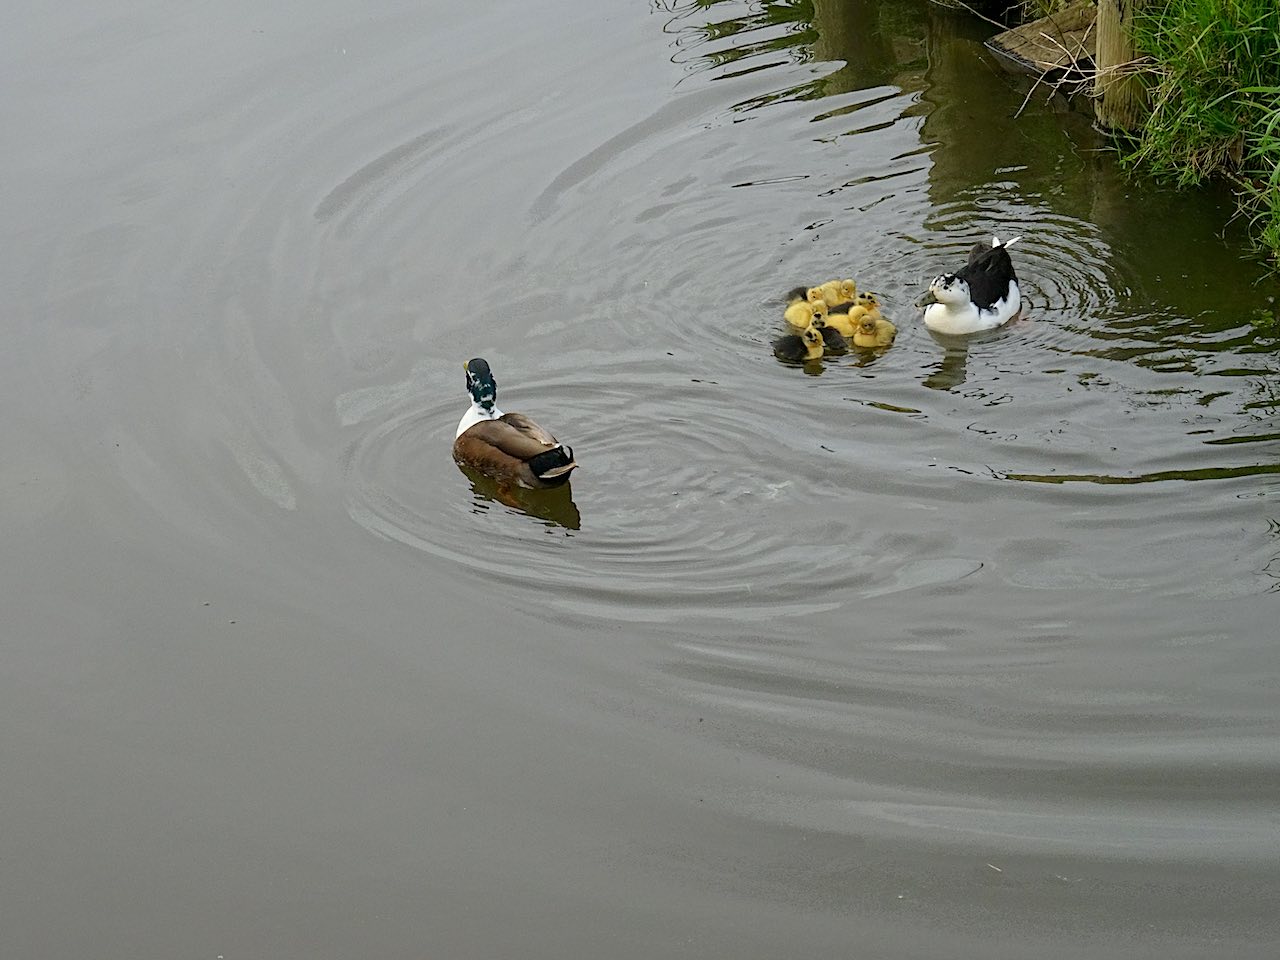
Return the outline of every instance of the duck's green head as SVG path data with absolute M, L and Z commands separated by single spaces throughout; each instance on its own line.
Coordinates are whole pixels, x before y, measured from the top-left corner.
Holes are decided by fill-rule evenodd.
M 492 376 L 488 362 L 481 358 L 475 358 L 470 360 L 465 364 L 467 389 L 474 403 L 486 409 L 492 409 L 496 401 L 496 381 Z

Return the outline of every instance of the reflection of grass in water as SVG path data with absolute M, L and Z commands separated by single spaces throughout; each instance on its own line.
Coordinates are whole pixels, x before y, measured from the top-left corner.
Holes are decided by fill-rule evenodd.
M 750 4 L 740 0 L 696 0 L 689 4 L 656 2 L 654 7 L 672 14 L 664 29 L 676 37 L 674 62 L 689 64 L 697 71 L 716 70 L 718 79 L 742 76 L 788 63 L 846 60 L 846 65 L 818 79 L 794 85 L 736 104 L 734 110 L 749 111 L 781 101 L 807 101 L 887 83 L 906 65 L 895 40 L 922 41 L 925 20 L 919 0 L 782 0 Z M 922 49 L 914 49 L 907 60 L 922 67 L 925 62 Z
M 572 497 L 571 485 L 567 483 L 562 487 L 546 490 L 528 490 L 523 488 L 506 486 L 468 467 L 458 466 L 470 482 L 473 495 L 477 500 L 479 509 L 487 509 L 483 504 L 496 502 L 543 522 L 549 527 L 561 527 L 567 530 L 579 530 L 581 526 L 580 512 Z
M 1259 339 L 1264 339 L 1274 343 L 1280 340 L 1280 305 L 1276 302 L 1275 298 L 1271 298 L 1267 306 L 1255 309 L 1249 320 Z
M 1280 464 L 1256 464 L 1227 467 L 1216 467 L 1182 470 L 1171 470 L 1128 476 L 1097 474 L 1034 474 L 1008 473 L 1000 474 L 1001 479 L 1048 484 L 1088 483 L 1102 485 L 1123 485 L 1142 484 L 1169 481 L 1223 480 L 1280 473 Z
M 703 22 L 703 17 L 715 14 L 713 8 L 729 2 L 735 9 L 742 10 L 744 5 L 736 0 L 697 0 L 693 3 L 667 7 L 674 15 L 667 25 L 668 31 L 677 35 L 677 46 L 694 48 L 727 40 L 742 38 L 742 42 L 695 54 L 705 67 L 723 66 L 753 56 L 784 51 L 793 52 L 800 61 L 808 59 L 807 49 L 800 49 L 813 42 L 817 35 L 813 27 L 814 14 L 812 0 L 796 0 L 792 2 L 771 2 L 751 7 L 739 15 Z M 752 34 L 771 27 L 782 28 L 787 32 L 756 40 L 744 39 Z M 676 62 L 684 62 L 683 58 L 677 57 Z M 697 23 L 686 22 L 696 19 Z

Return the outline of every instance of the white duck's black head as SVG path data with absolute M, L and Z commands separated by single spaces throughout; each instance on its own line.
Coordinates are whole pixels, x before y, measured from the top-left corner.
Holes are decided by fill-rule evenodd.
M 492 376 L 488 362 L 481 358 L 473 358 L 465 364 L 467 389 L 474 403 L 487 410 L 491 410 L 494 406 L 496 401 L 496 381 Z

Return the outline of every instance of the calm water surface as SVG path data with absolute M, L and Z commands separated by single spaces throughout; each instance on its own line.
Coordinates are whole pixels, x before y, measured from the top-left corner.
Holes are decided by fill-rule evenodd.
M 2 151 L 0 457 L 0 954 L 7 958 L 988 958 L 1273 957 L 1280 932 L 1280 780 L 1275 593 L 1280 587 L 1280 352 L 1254 325 L 1276 294 L 1221 194 L 1183 197 L 1126 182 L 1081 116 L 1034 95 L 981 54 L 986 28 L 916 0 L 740 2 L 168 4 L 113 0 L 28 11 L 0 35 Z M 504 406 L 534 414 L 576 447 L 582 466 L 568 494 L 512 498 L 455 468 L 447 452 L 463 402 L 462 361 L 478 354 L 494 364 Z M 880 292 L 901 333 L 891 350 L 798 369 L 771 357 L 786 288 L 842 274 Z M 965 342 L 931 336 L 910 305 L 924 284 L 988 233 L 1025 236 L 1014 252 L 1030 302 L 1027 320 Z

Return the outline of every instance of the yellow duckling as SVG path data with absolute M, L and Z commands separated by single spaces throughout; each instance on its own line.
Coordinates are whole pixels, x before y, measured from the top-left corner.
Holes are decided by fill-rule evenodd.
M 824 301 L 830 308 L 852 299 L 856 296 L 856 285 L 852 279 L 840 280 L 836 279 L 826 282 L 807 291 L 807 297 L 810 302 Z
M 876 319 L 882 319 L 879 300 L 875 295 L 869 292 L 860 293 L 847 311 L 854 323 L 859 322 L 862 317 L 866 315 L 872 316 Z
M 816 327 L 810 325 L 799 334 L 789 334 L 777 339 L 772 343 L 774 355 L 781 360 L 794 363 L 804 363 L 820 359 L 823 355 L 824 343 L 822 335 Z
M 831 306 L 838 302 L 839 288 L 839 280 L 832 280 L 811 288 L 808 292 L 808 299 L 812 302 L 817 302 L 820 300 Z
M 875 294 L 868 292 L 857 293 L 855 288 L 854 296 L 847 300 L 829 308 L 832 313 L 850 313 L 857 307 L 871 308 L 879 306 L 879 301 Z
M 825 346 L 828 353 L 838 355 L 847 353 L 848 346 L 846 338 L 838 329 L 828 323 L 829 309 L 825 301 L 820 300 L 810 305 L 813 312 L 812 323 L 820 332 L 823 337 Z
M 829 309 L 833 313 L 848 313 L 859 301 L 859 296 L 855 282 L 851 280 L 842 280 L 840 284 L 839 294 L 841 298 L 840 302 L 830 305 Z
M 894 341 L 896 334 L 896 325 L 879 315 L 879 310 L 873 310 L 863 310 L 852 338 L 855 346 L 862 348 L 876 348 L 887 347 Z
M 846 354 L 848 350 L 848 340 L 833 326 L 827 325 L 828 315 L 824 314 L 820 316 L 815 315 L 813 322 L 814 327 L 818 329 L 824 339 L 824 347 L 827 354 L 837 356 Z
M 784 311 L 784 320 L 798 331 L 802 331 L 812 324 L 815 314 L 815 304 L 803 299 L 792 304 Z M 825 310 L 825 302 L 821 305 Z
M 874 294 L 865 292 L 857 295 L 854 301 L 841 304 L 834 308 L 828 308 L 825 325 L 836 328 L 845 338 L 853 338 L 863 315 L 871 315 L 876 319 L 881 319 L 878 300 Z
M 815 310 L 814 324 L 837 331 L 843 338 L 851 338 L 854 334 L 857 324 L 856 320 L 852 319 L 847 311 L 832 310 L 823 302 Z

